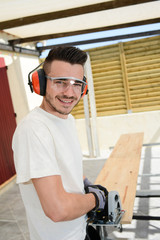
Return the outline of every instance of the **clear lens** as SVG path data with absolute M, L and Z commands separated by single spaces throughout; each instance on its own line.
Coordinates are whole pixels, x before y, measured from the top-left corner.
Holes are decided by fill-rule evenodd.
M 82 80 L 71 77 L 54 77 L 54 78 L 49 76 L 45 76 L 49 79 L 52 80 L 52 86 L 58 91 L 66 91 L 71 85 L 73 90 L 76 94 L 82 93 L 86 85 L 86 84 L 87 83 Z
M 53 86 L 54 86 L 60 91 L 65 91 L 71 86 L 75 93 L 77 93 L 81 92 L 82 87 L 82 83 L 76 81 L 70 80 L 57 80 L 53 81 Z

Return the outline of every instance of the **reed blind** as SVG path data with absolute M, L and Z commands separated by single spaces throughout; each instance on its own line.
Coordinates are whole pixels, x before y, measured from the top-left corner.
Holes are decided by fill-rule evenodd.
M 90 56 L 94 85 L 97 116 L 104 116 L 116 114 L 124 114 L 130 112 L 138 112 L 160 110 L 160 36 L 155 36 L 157 37 L 146 38 L 112 45 L 88 50 Z M 81 100 L 79 104 L 75 108 L 71 113 L 77 118 L 84 118 L 83 101 Z

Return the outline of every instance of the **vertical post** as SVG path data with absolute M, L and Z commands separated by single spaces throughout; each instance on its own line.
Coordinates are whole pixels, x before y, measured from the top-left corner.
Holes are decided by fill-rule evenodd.
M 88 53 L 88 57 L 87 61 L 85 65 L 85 72 L 87 77 L 89 92 L 90 107 L 91 113 L 91 126 L 93 135 L 93 139 L 94 143 L 96 157 L 99 157 L 100 155 L 98 139 L 97 130 L 96 116 L 97 117 L 96 111 L 96 107 L 95 98 L 94 89 L 92 73 L 91 65 L 90 60 L 89 54 Z
M 129 86 L 127 73 L 126 62 L 124 51 L 123 44 L 122 42 L 119 43 L 120 59 L 122 69 L 122 73 L 124 88 L 126 98 L 127 108 L 128 113 L 131 113 L 132 110 L 130 98 Z
M 94 157 L 94 153 L 93 142 L 91 130 L 91 126 L 90 122 L 89 111 L 88 96 L 86 94 L 83 98 L 84 109 L 85 117 L 86 130 L 87 134 L 88 147 L 89 151 L 89 156 L 90 158 Z

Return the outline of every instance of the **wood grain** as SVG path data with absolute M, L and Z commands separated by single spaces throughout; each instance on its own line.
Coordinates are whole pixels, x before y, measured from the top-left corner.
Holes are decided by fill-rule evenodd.
M 107 160 L 104 166 L 98 176 L 96 180 L 95 184 L 100 184 L 106 187 L 109 192 L 114 190 L 119 192 L 120 197 L 122 205 L 122 209 L 126 211 L 121 221 L 122 224 L 130 224 L 132 220 L 134 203 L 136 192 L 137 180 L 141 155 L 141 150 L 143 142 L 143 133 L 136 133 L 132 134 L 127 134 L 121 135 L 109 158 Z

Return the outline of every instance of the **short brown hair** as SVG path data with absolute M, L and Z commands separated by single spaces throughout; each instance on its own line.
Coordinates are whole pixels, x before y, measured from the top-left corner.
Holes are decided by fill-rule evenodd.
M 78 48 L 74 47 L 66 47 L 60 46 L 62 47 L 55 47 L 52 49 L 50 51 L 44 62 L 44 63 L 43 67 L 45 72 L 47 71 L 47 65 L 51 63 L 52 61 L 57 60 L 64 61 L 73 64 L 79 64 L 83 66 L 85 63 L 87 59 L 87 55 L 86 52 L 83 51 Z

